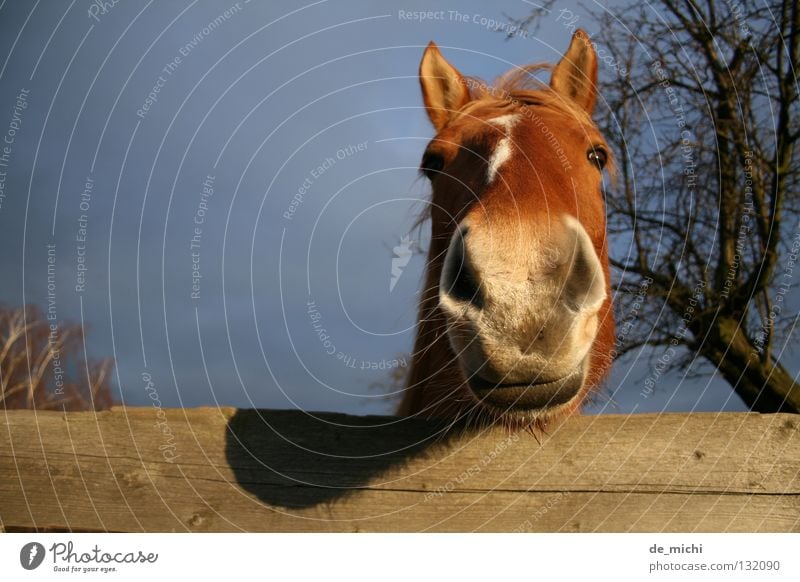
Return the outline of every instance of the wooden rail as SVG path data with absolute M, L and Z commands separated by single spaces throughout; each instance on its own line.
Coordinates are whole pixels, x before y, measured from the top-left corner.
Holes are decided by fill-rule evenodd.
M 539 442 L 529 433 L 511 434 L 500 428 L 481 432 L 443 431 L 440 425 L 417 420 L 262 410 L 116 408 L 110 411 L 71 413 L 0 410 L 0 527 L 10 531 L 26 528 L 75 531 L 447 531 L 800 531 L 800 417 L 786 414 L 682 414 L 578 417 L 567 420 Z

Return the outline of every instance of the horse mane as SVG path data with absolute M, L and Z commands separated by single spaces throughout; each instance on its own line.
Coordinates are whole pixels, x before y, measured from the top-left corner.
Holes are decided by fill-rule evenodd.
M 469 91 L 471 101 L 467 104 L 506 103 L 511 103 L 523 106 L 538 106 L 547 108 L 570 117 L 587 127 L 596 128 L 591 116 L 582 108 L 569 99 L 565 98 L 536 76 L 540 71 L 552 71 L 553 65 L 549 63 L 534 63 L 514 68 L 499 77 L 490 85 L 478 77 L 465 77 L 465 83 Z

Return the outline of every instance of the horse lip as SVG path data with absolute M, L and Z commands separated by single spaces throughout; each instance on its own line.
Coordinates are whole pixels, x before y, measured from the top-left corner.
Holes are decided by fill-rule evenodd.
M 582 388 L 585 375 L 585 367 L 582 363 L 567 374 L 559 378 L 542 382 L 500 384 L 488 381 L 475 374 L 471 375 L 468 381 L 469 387 L 482 403 L 506 410 L 537 409 L 550 408 L 567 402 L 573 398 Z

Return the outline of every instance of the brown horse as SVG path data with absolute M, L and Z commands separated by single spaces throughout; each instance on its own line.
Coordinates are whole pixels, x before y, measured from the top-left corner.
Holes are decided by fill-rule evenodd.
M 425 107 L 436 132 L 424 154 L 420 170 L 430 179 L 433 191 L 430 212 L 432 232 L 412 366 L 400 414 L 442 418 L 497 421 L 516 427 L 543 428 L 550 419 L 575 412 L 611 367 L 614 339 L 602 174 L 610 159 L 607 146 L 590 117 L 596 101 L 597 57 L 588 36 L 581 29 L 575 33 L 565 57 L 553 68 L 549 86 L 533 79 L 533 73 L 548 65 L 532 65 L 502 76 L 493 88 L 458 73 L 431 41 L 422 58 L 419 74 Z

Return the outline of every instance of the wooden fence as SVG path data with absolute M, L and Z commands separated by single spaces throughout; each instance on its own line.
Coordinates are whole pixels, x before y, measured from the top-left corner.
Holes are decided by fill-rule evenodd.
M 558 532 L 631 531 L 800 531 L 800 417 L 786 414 L 682 414 L 575 417 L 564 422 L 539 440 L 527 433 L 511 434 L 500 428 L 480 432 L 444 431 L 439 424 L 407 419 L 218 408 L 183 409 L 117 408 L 110 411 L 69 413 L 0 410 L 0 529 L 11 531 L 34 528 L 62 531 L 535 531 Z

